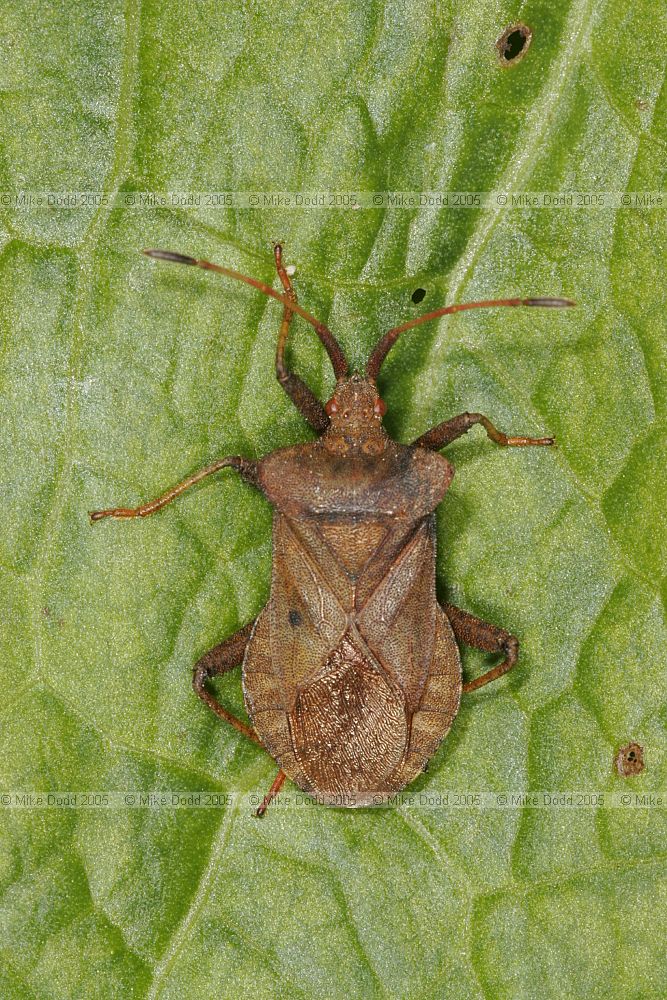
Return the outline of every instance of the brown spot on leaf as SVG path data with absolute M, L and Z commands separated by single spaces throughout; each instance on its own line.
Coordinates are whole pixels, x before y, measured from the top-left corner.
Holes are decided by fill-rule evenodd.
M 645 768 L 643 753 L 643 747 L 634 741 L 619 749 L 615 762 L 616 767 L 619 774 L 624 777 L 628 777 L 636 775 L 642 772 Z

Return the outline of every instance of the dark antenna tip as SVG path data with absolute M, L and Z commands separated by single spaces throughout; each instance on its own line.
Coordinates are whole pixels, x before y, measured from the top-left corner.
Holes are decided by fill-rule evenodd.
M 197 266 L 199 262 L 195 258 L 169 251 L 158 249 L 143 249 L 141 252 L 145 255 L 152 258 L 187 265 Z
M 526 306 L 530 306 L 550 308 L 558 308 L 575 307 L 577 302 L 564 298 L 558 298 L 542 297 L 540 298 L 530 298 L 524 299 L 522 304 Z

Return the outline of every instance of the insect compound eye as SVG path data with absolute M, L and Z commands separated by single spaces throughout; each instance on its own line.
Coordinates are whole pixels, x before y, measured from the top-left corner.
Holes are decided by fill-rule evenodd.
M 374 414 L 381 418 L 385 415 L 387 410 L 386 403 L 382 399 L 378 397 L 375 402 L 374 407 Z
M 330 416 L 338 411 L 338 406 L 334 396 L 325 404 L 325 409 L 326 413 Z

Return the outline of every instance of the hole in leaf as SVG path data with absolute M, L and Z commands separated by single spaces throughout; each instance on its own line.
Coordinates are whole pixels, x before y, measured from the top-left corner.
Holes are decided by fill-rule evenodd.
M 426 294 L 426 290 L 422 288 L 418 288 L 413 291 L 411 298 L 414 304 L 419 304 L 424 298 Z
M 496 42 L 496 47 L 503 65 L 514 64 L 524 56 L 530 45 L 532 38 L 532 30 L 521 22 L 508 27 Z
M 631 742 L 619 750 L 615 761 L 617 771 L 621 776 L 626 777 L 636 775 L 642 772 L 644 768 L 643 748 L 639 743 Z

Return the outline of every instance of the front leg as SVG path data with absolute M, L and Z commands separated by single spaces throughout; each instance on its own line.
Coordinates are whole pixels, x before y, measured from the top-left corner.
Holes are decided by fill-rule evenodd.
M 502 446 L 546 446 L 553 445 L 555 441 L 554 437 L 536 438 L 519 436 L 511 437 L 498 430 L 487 417 L 479 413 L 472 413 L 466 412 L 455 417 L 440 423 L 422 435 L 412 443 L 416 446 L 437 450 L 449 444 L 464 434 L 476 424 L 483 426 L 490 439 Z
M 161 496 L 136 508 L 113 508 L 90 512 L 89 516 L 92 523 L 107 517 L 111 517 L 123 519 L 149 516 L 158 511 L 178 497 L 189 488 L 208 476 L 226 467 L 231 467 L 236 469 L 244 479 L 254 485 L 258 485 L 257 474 L 257 463 L 238 456 L 233 456 L 218 460 L 189 477 L 173 487 Z
M 490 653 L 503 653 L 505 657 L 502 662 L 478 677 L 463 684 L 463 693 L 469 693 L 507 673 L 517 663 L 519 645 L 516 637 L 495 625 L 486 622 L 450 604 L 443 604 L 442 608 L 451 625 L 456 641 Z

